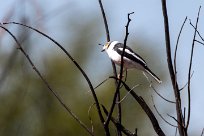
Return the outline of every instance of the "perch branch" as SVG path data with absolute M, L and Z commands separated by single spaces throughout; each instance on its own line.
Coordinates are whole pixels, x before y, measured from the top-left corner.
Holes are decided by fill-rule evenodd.
M 160 136 L 165 136 L 165 135 L 160 126 L 159 125 L 159 124 L 155 116 L 148 105 L 146 103 L 142 97 L 137 95 L 134 91 L 130 91 L 131 89 L 125 82 L 121 80 L 121 82 L 124 86 L 127 91 L 130 92 L 130 93 L 132 96 L 138 103 L 149 118 L 154 129 L 156 133 Z M 111 77 L 109 78 L 113 78 L 118 80 L 120 80 L 115 77 Z
M 105 125 L 108 125 L 113 112 L 114 108 L 116 104 L 116 100 L 118 92 L 119 92 L 122 79 L 123 78 L 120 78 L 118 84 L 113 98 L 113 102 L 110 109 L 108 116 L 106 120 Z M 130 16 L 130 15 L 134 13 L 133 11 L 132 13 L 128 13 L 128 21 L 126 27 L 125 25 L 126 29 L 126 35 L 125 37 L 123 51 L 121 57 L 120 73 L 120 75 L 119 77 L 122 77 L 123 71 L 123 59 L 124 53 L 126 46 L 127 38 L 129 34 L 128 29 L 130 21 L 131 21 Z

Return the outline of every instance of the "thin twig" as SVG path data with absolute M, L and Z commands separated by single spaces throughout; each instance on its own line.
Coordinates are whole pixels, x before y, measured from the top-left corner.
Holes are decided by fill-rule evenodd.
M 110 79 L 108 78 L 107 78 L 104 80 L 95 87 L 94 86 L 94 91 L 96 89 L 103 84 L 108 80 Z M 92 90 L 87 91 L 90 92 Z
M 159 93 L 157 91 L 154 87 L 153 85 L 149 86 L 152 88 L 154 92 L 164 100 L 170 103 L 176 104 L 174 103 L 177 103 L 171 100 L 169 100 L 163 96 Z
M 195 26 L 192 24 L 190 19 L 189 18 L 190 24 L 194 29 L 195 30 L 196 30 L 197 34 L 198 34 L 202 41 L 204 41 L 204 39 L 201 35 L 199 31 L 195 29 Z
M 167 99 L 168 98 L 163 97 L 162 95 L 157 92 L 152 83 L 152 81 L 150 81 L 148 77 L 145 73 L 144 71 L 143 74 L 146 78 L 149 83 L 150 88 L 152 88 L 155 93 L 159 96 L 166 101 L 170 103 L 174 103 L 175 105 L 175 102 Z
M 204 43 L 199 41 L 195 39 L 195 42 L 199 43 L 203 45 L 204 45 Z
M 106 32 L 106 37 L 108 43 L 110 41 L 110 37 L 108 25 L 105 12 L 103 6 L 102 1 L 100 0 L 98 0 L 100 7 L 103 18 L 105 28 Z M 121 104 L 118 104 L 118 119 L 121 124 L 122 116 L 122 109 Z M 113 72 L 114 75 L 117 76 L 117 72 L 115 64 L 111 59 L 111 61 Z M 118 101 L 120 101 L 120 92 L 118 92 L 117 97 Z M 118 85 L 117 80 L 115 80 L 115 86 L 117 87 Z M 104 128 L 105 126 L 107 130 L 108 129 L 108 125 L 104 125 Z M 118 131 L 119 135 L 121 135 L 120 131 L 119 133 Z
M 187 19 L 187 18 L 186 16 L 182 25 L 177 38 L 175 51 L 174 54 L 174 67 L 175 79 L 176 83 L 177 81 L 177 62 L 176 64 L 177 56 L 177 52 L 180 38 L 182 31 Z
M 17 46 L 18 46 L 18 48 L 23 54 L 29 62 L 33 69 L 38 75 L 47 87 L 52 93 L 60 103 L 73 118 L 91 135 L 94 136 L 94 135 L 84 123 L 72 112 L 70 108 L 66 105 L 58 94 L 51 88 L 49 84 L 39 71 L 35 66 L 34 64 L 27 53 L 24 50 L 21 46 L 21 45 L 13 34 L 6 28 L 2 26 L 0 26 L 3 29 L 7 32 L 8 32 L 8 34 L 12 36 L 12 37 L 15 41 Z
M 91 125 L 91 130 L 94 135 L 94 128 L 93 121 L 90 114 L 91 110 L 95 104 L 94 102 L 89 108 L 88 111 L 88 115 Z
M 114 108 L 116 104 L 116 100 L 118 92 L 119 92 L 122 79 L 123 78 L 120 78 L 118 84 L 118 85 L 115 92 L 112 104 L 107 118 L 105 124 L 106 125 L 108 125 L 113 112 Z M 122 77 L 123 71 L 123 59 L 124 53 L 126 46 L 127 38 L 129 34 L 128 29 L 130 21 L 131 21 L 130 16 L 130 15 L 134 13 L 133 11 L 132 13 L 128 13 L 128 21 L 126 27 L 125 25 L 126 29 L 126 35 L 125 37 L 123 51 L 121 57 L 120 73 L 120 75 L 119 77 Z
M 169 114 L 167 114 L 167 115 L 177 122 L 181 127 L 182 123 L 181 125 L 179 121 L 178 123 L 178 120 L 174 117 Z
M 103 18 L 105 28 L 106 32 L 107 43 L 108 42 L 110 41 L 110 37 L 108 25 L 105 13 L 102 2 L 101 0 L 98 0 L 100 7 Z
M 117 104 L 122 102 L 130 93 L 131 90 L 132 92 L 134 89 L 140 85 L 141 84 L 136 84 L 138 85 L 133 86 L 130 91 L 129 90 L 124 97 L 118 102 L 116 102 Z
M 161 0 L 162 6 L 163 16 L 164 20 L 165 36 L 166 48 L 167 60 L 169 72 L 171 79 L 172 87 L 173 85 L 174 94 L 176 102 L 176 108 L 177 118 L 179 123 L 178 124 L 178 129 L 181 136 L 187 135 L 184 126 L 181 124 L 185 124 L 182 122 L 186 122 L 183 120 L 181 106 L 181 101 L 179 89 L 177 82 L 176 80 L 175 82 L 175 75 L 173 67 L 172 59 L 171 54 L 171 48 L 170 37 L 169 26 L 167 10 L 166 4 L 166 0 Z
M 125 128 L 122 124 L 112 117 L 111 116 L 111 120 L 115 126 L 125 134 L 125 135 L 130 136 L 138 136 L 134 134 Z M 106 108 L 104 108 L 106 107 L 102 105 L 103 110 L 106 115 L 108 116 L 108 112 Z
M 121 79 L 121 82 L 124 86 L 127 92 L 128 91 L 129 91 L 131 92 L 130 93 L 133 97 L 138 103 L 149 118 L 154 129 L 156 133 L 160 136 L 165 136 L 165 135 L 160 126 L 159 125 L 159 124 L 155 116 L 148 105 L 146 103 L 142 97 L 137 95 L 134 91 L 131 91 L 129 90 L 131 90 L 129 86 L 123 81 Z M 109 77 L 111 78 L 119 80 L 117 77 Z
M 188 85 L 188 81 L 183 87 L 178 90 L 181 91 Z M 194 73 L 194 71 L 192 71 L 191 75 L 191 79 Z
M 161 118 L 161 119 L 169 125 L 173 127 L 177 127 L 177 126 L 172 124 L 169 122 L 161 115 L 156 106 L 153 99 L 153 96 L 151 96 L 152 98 L 153 106 L 155 109 L 157 113 Z
M 190 61 L 188 75 L 188 113 L 186 126 L 186 130 L 187 130 L 189 125 L 190 119 L 191 105 L 191 89 L 190 91 L 191 87 L 190 89 L 191 85 L 191 72 L 193 60 L 194 49 L 195 43 L 195 39 L 196 37 L 198 24 L 200 12 L 201 7 L 200 5 L 198 12 L 196 23 L 194 34 L 192 45 L 191 52 Z

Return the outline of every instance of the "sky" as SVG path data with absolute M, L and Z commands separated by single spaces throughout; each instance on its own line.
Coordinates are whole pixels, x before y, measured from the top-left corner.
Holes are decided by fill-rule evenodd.
M 111 39 L 123 42 L 125 31 L 125 27 L 127 20 L 127 14 L 131 12 L 136 12 L 131 17 L 130 32 L 129 41 L 142 38 L 147 38 L 141 40 L 148 40 L 154 44 L 144 48 L 146 49 L 155 51 L 159 49 L 159 54 L 155 53 L 159 61 L 166 63 L 165 50 L 165 42 L 163 20 L 160 0 L 131 0 L 127 1 L 121 0 L 103 0 L 103 2 L 110 29 Z M 97 16 L 97 20 L 101 22 L 103 21 L 97 0 L 52 0 L 52 3 L 48 0 L 40 1 L 41 0 L 29 2 L 25 0 L 9 0 L 5 1 L 2 1 L 0 5 L 1 12 L 0 13 L 0 22 L 3 22 L 9 10 L 15 7 L 16 16 L 21 9 L 14 5 L 20 1 L 25 2 L 24 9 L 26 11 L 26 15 L 32 15 L 37 13 L 32 6 L 38 3 L 43 11 L 44 14 L 39 16 L 39 18 L 32 18 L 31 24 L 34 24 L 40 20 L 42 15 L 47 17 L 46 28 L 48 34 L 58 41 L 62 41 L 65 37 L 71 38 L 70 37 L 68 32 L 66 36 L 62 33 L 64 24 L 63 18 L 69 19 L 73 16 L 79 16 L 78 20 L 74 20 L 79 24 L 89 20 L 89 16 L 92 15 Z M 194 25 L 195 23 L 199 6 L 204 6 L 204 0 L 168 0 L 167 5 L 169 18 L 171 42 L 172 44 L 172 50 L 174 50 L 179 31 L 186 16 L 188 17 L 187 21 L 184 27 L 180 42 L 178 53 L 178 78 L 183 82 L 179 85 L 182 86 L 186 83 L 189 63 L 189 55 L 192 43 L 193 31 L 194 31 L 189 24 L 189 18 Z M 192 106 L 191 123 L 195 125 L 190 126 L 190 131 L 200 133 L 204 126 L 204 119 L 203 114 L 204 110 L 203 106 L 204 100 L 204 93 L 202 87 L 204 79 L 204 74 L 203 70 L 204 66 L 204 61 L 202 61 L 204 56 L 204 45 L 196 44 L 194 53 L 193 64 L 193 68 L 194 73 L 192 79 Z M 202 7 L 198 26 L 200 33 L 204 35 L 204 16 L 204 10 Z M 98 48 L 94 53 L 97 59 L 102 60 L 97 63 L 101 63 L 108 65 L 109 61 L 104 61 L 107 56 L 97 55 L 101 48 Z M 93 44 L 104 43 L 106 40 L 105 35 L 105 29 L 101 38 L 101 39 Z M 41 49 L 36 51 L 40 54 L 48 48 L 43 46 Z M 159 89 L 164 90 L 170 90 L 171 88 L 164 85 Z M 9 51 L 10 46 L 6 46 L 4 50 Z M 7 37 L 1 42 L 8 42 Z M 149 59 L 150 65 L 155 64 Z M 90 75 L 94 78 L 99 75 Z M 18 21 L 18 17 L 12 20 Z M 165 83 L 171 80 L 167 79 Z M 48 41 L 42 41 L 46 43 Z M 133 47 L 135 45 L 129 45 Z M 165 70 L 163 71 L 167 72 L 169 71 Z

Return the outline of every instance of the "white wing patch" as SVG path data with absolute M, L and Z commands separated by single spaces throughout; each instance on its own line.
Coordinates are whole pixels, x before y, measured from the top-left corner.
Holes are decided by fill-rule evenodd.
M 146 64 L 146 63 L 141 57 L 137 55 L 133 52 L 129 51 L 131 50 L 125 49 L 125 52 L 132 55 L 137 59 L 145 64 Z M 123 48 L 117 48 L 122 51 L 123 51 Z M 128 59 L 129 59 L 129 58 L 128 57 Z

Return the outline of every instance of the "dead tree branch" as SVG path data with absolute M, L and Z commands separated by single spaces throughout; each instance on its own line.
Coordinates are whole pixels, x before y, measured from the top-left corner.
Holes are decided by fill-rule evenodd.
M 153 106 L 157 113 L 161 118 L 161 119 L 169 125 L 173 127 L 176 127 L 177 129 L 177 126 L 172 124 L 165 119 L 158 110 L 154 102 L 153 95 L 152 98 Z
M 176 64 L 177 56 L 177 52 L 180 38 L 182 31 L 187 19 L 187 17 L 185 17 L 184 21 L 179 32 L 178 37 L 176 42 L 176 46 L 174 54 L 174 67 L 175 79 L 176 77 L 175 81 L 177 82 L 177 62 Z
M 198 12 L 196 23 L 194 34 L 193 40 L 192 43 L 191 53 L 190 60 L 189 68 L 188 77 L 188 113 L 186 125 L 186 131 L 187 131 L 189 124 L 190 120 L 191 104 L 191 89 L 190 91 L 191 87 L 190 89 L 191 85 L 191 72 L 193 60 L 194 49 L 195 43 L 195 39 L 196 37 L 198 24 L 200 12 L 201 7 L 200 5 Z
M 115 119 L 116 118 L 111 117 L 110 119 L 116 127 L 117 128 L 122 131 L 125 135 L 130 136 L 137 136 L 137 134 L 135 134 L 126 129 L 120 122 Z M 106 115 L 108 116 L 108 112 L 106 108 L 104 108 L 106 107 L 102 105 L 103 110 Z
M 123 78 L 120 78 L 118 84 L 114 95 L 112 104 L 107 118 L 105 124 L 106 125 L 108 125 L 113 112 L 114 108 L 116 104 L 116 100 L 118 92 L 119 92 L 122 79 Z M 124 53 L 126 46 L 127 38 L 129 34 L 128 30 L 129 24 L 131 20 L 130 17 L 130 15 L 134 13 L 133 11 L 132 13 L 128 13 L 128 21 L 126 27 L 125 25 L 126 29 L 126 35 L 125 37 L 123 51 L 121 57 L 120 73 L 120 76 L 118 77 L 122 77 L 123 71 L 123 59 Z
M 40 72 L 36 67 L 32 61 L 29 56 L 22 47 L 21 45 L 18 41 L 16 37 L 6 28 L 0 25 L 0 27 L 6 31 L 15 41 L 18 48 L 23 54 L 26 58 L 32 67 L 33 69 L 38 75 L 50 91 L 56 98 L 59 102 L 66 110 L 81 126 L 83 128 L 91 135 L 94 136 L 94 135 L 90 129 L 89 131 L 89 128 L 77 117 L 67 105 L 63 102 L 62 98 L 58 95 L 56 91 L 54 91 L 46 80 L 42 75 Z
M 131 89 L 125 82 L 121 80 L 121 82 L 124 86 L 126 90 L 126 91 L 130 92 L 130 93 L 133 97 L 138 103 L 149 118 L 154 129 L 156 133 L 160 136 L 165 136 L 165 135 L 158 122 L 155 116 L 148 105 L 146 103 L 142 97 L 137 95 L 134 91 L 131 91 Z M 113 78 L 118 80 L 120 80 L 115 77 L 111 77 L 109 78 Z
M 100 0 L 98 0 L 100 7 L 103 18 L 105 28 L 106 32 L 106 38 L 108 43 L 110 40 L 110 36 L 109 32 L 108 25 L 105 12 L 103 6 L 102 1 Z M 118 119 L 121 124 L 122 116 L 122 108 L 120 102 L 118 105 Z M 112 68 L 113 68 L 113 72 L 114 76 L 117 76 L 117 72 L 115 63 L 111 60 Z M 120 92 L 118 92 L 117 96 L 117 100 L 120 101 Z M 117 89 L 118 84 L 116 79 L 115 81 L 115 85 Z M 118 135 L 121 136 L 121 132 L 118 131 Z M 107 125 L 106 127 L 108 127 Z
M 161 0 L 162 6 L 162 7 L 164 22 L 165 35 L 166 49 L 167 59 L 168 67 L 170 75 L 173 88 L 174 92 L 174 94 L 176 102 L 176 107 L 177 119 L 179 123 L 178 124 L 178 129 L 181 136 L 186 136 L 187 134 L 186 130 L 185 132 L 184 123 L 185 125 L 185 120 L 183 120 L 182 110 L 181 105 L 181 101 L 180 94 L 177 81 L 176 80 L 174 71 L 173 66 L 171 55 L 171 50 L 170 35 L 169 28 L 168 17 L 166 4 L 166 0 Z

